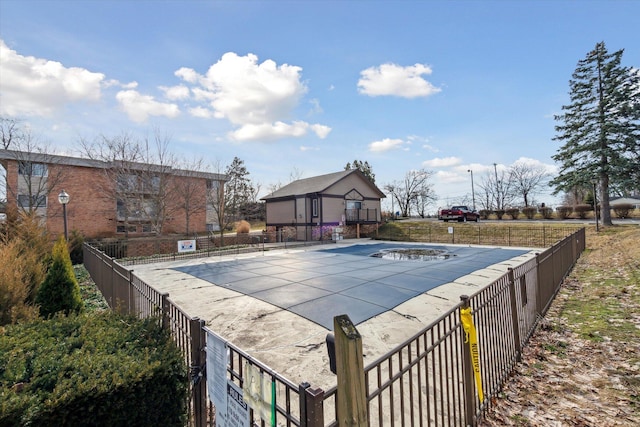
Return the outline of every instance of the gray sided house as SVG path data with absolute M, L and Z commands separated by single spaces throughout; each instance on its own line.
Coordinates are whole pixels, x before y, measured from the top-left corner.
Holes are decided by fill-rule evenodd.
M 381 221 L 381 199 L 385 197 L 384 193 L 379 189 L 357 169 L 353 169 L 299 180 L 293 182 L 262 198 L 266 205 L 266 226 L 270 231 L 285 232 L 288 237 L 299 241 L 320 240 L 329 240 L 341 233 L 359 235 L 361 226 L 377 226 Z

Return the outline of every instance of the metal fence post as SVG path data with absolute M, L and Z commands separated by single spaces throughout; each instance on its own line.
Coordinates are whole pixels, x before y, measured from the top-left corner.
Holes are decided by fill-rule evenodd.
M 194 427 L 205 427 L 207 423 L 206 377 L 204 370 L 204 363 L 206 359 L 202 354 L 205 346 L 205 342 L 206 338 L 204 329 L 205 321 L 196 317 L 190 320 L 190 333 L 191 337 L 190 355 L 191 362 L 190 371 L 192 387 L 192 396 L 194 423 Z
M 540 253 L 535 253 L 536 265 L 536 311 L 538 316 L 541 317 L 542 315 L 542 307 L 543 307 L 541 299 L 541 294 L 542 280 L 540 270 Z
M 320 388 L 312 389 L 309 383 L 305 382 L 300 384 L 299 389 L 300 419 L 300 427 L 324 427 L 324 415 L 323 411 L 324 391 Z
M 514 273 L 513 268 L 508 268 L 509 290 L 512 322 L 513 328 L 513 332 L 514 342 L 516 354 L 516 359 L 519 363 L 521 360 L 521 344 L 519 326 L 518 312 L 517 307 L 515 285 Z
M 169 308 L 169 300 L 168 302 L 169 293 L 163 293 L 165 294 L 161 294 L 161 308 L 160 306 L 161 314 L 161 324 L 163 328 L 164 329 L 168 329 L 170 325 L 169 322 L 169 315 L 170 317 Z
M 475 426 L 475 404 L 476 400 L 475 393 L 474 374 L 473 369 L 471 352 L 465 340 L 465 333 L 462 324 L 460 324 L 461 336 L 461 345 L 463 349 L 463 378 L 465 417 L 465 426 Z M 460 298 L 462 302 L 462 308 L 470 308 L 469 296 L 465 295 L 461 295 Z

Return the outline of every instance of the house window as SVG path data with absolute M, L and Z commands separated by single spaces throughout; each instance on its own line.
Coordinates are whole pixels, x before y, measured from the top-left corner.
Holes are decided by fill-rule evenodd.
M 123 225 L 117 225 L 117 233 L 125 233 L 127 229 L 127 226 Z M 128 228 L 128 232 L 130 233 L 134 233 L 138 230 L 137 229 L 135 225 L 129 225 Z
M 18 195 L 18 206 L 22 208 L 28 208 L 26 209 L 35 208 L 45 208 L 47 205 L 47 200 L 46 196 L 42 195 L 40 196 Z
M 150 224 L 142 224 L 142 232 L 145 233 L 151 233 L 152 231 L 152 225 Z
M 47 167 L 44 163 L 23 162 L 19 162 L 19 175 L 28 176 L 37 176 L 42 177 L 47 176 Z
M 314 199 L 312 199 L 312 216 L 314 217 L 318 217 L 318 199 L 316 198 Z
M 346 203 L 346 209 L 349 210 L 358 210 L 362 208 L 362 203 L 361 201 L 347 200 Z

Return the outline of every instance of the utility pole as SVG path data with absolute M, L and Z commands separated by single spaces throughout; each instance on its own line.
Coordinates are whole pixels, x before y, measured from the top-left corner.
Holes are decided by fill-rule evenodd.
M 474 186 L 473 175 L 473 171 L 470 169 L 468 169 L 469 174 L 470 172 L 471 178 L 472 194 L 473 208 L 474 212 L 476 210 L 475 195 Z

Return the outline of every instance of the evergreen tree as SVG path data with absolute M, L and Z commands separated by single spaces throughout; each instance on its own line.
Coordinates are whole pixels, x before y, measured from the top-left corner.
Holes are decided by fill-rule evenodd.
M 372 170 L 372 168 L 367 160 L 363 162 L 358 160 L 354 160 L 353 163 L 347 163 L 344 170 L 349 170 L 356 169 L 360 170 L 371 182 L 375 184 L 375 175 Z
M 62 235 L 55 244 L 52 253 L 52 261 L 44 281 L 38 290 L 36 298 L 36 302 L 40 307 L 40 315 L 46 318 L 57 313 L 62 311 L 67 315 L 73 312 L 80 312 L 82 308 L 83 304 L 80 294 L 80 289 L 74 273 L 66 241 Z
M 226 200 L 225 204 L 229 210 L 228 214 L 234 218 L 239 220 L 240 211 L 241 207 L 247 203 L 253 201 L 254 191 L 251 181 L 248 177 L 249 173 L 244 165 L 244 161 L 235 156 L 232 162 L 226 169 L 225 173 L 228 177 L 228 181 L 225 183 L 224 196 Z
M 623 49 L 609 54 L 603 42 L 599 42 L 585 59 L 579 61 L 570 81 L 570 104 L 562 107 L 563 113 L 554 117 L 559 124 L 555 128 L 557 133 L 553 140 L 565 143 L 552 158 L 561 164 L 559 175 L 551 182 L 556 192 L 569 191 L 577 187 L 590 188 L 595 180 L 599 185 L 601 216 L 604 225 L 611 225 L 609 194 L 612 190 L 619 193 L 627 189 L 637 189 L 640 185 L 640 75 L 637 69 L 621 66 Z

